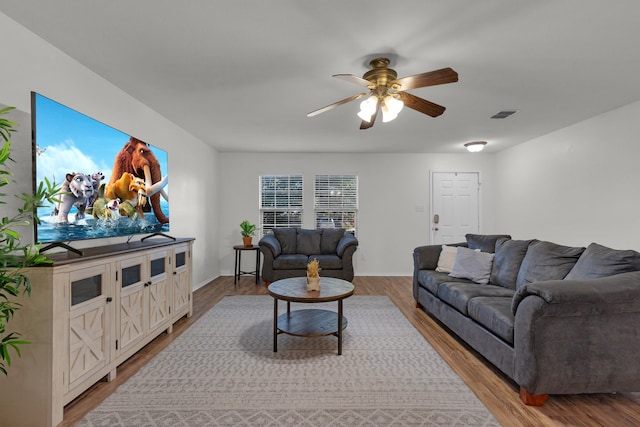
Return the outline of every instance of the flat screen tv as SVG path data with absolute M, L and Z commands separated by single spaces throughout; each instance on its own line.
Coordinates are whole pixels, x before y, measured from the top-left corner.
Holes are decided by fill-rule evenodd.
M 72 248 L 64 243 L 79 240 L 125 236 L 130 237 L 136 234 L 163 234 L 169 232 L 168 175 L 168 157 L 166 152 L 39 94 L 32 91 L 32 124 L 33 128 L 34 190 L 45 177 L 61 185 L 57 203 L 40 207 L 37 212 L 41 223 L 35 225 L 35 238 L 37 242 Z

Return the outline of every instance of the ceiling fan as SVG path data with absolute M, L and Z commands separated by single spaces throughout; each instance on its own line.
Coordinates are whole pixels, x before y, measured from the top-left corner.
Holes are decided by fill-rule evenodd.
M 432 117 L 437 117 L 445 111 L 445 107 L 426 100 L 406 92 L 406 90 L 449 83 L 458 81 L 458 74 L 452 68 L 445 68 L 424 73 L 405 77 L 398 79 L 396 71 L 387 67 L 390 63 L 388 58 L 380 57 L 370 61 L 371 70 L 367 71 L 362 78 L 351 74 L 337 74 L 332 76 L 368 88 L 369 92 L 360 93 L 308 113 L 307 117 L 312 117 L 336 107 L 369 95 L 361 104 L 361 109 L 358 115 L 362 120 L 360 129 L 367 129 L 373 126 L 379 111 L 382 111 L 383 123 L 395 119 L 404 105 L 412 109 Z

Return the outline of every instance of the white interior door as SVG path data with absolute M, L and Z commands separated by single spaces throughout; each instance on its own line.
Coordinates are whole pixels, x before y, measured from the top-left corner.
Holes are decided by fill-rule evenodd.
M 432 244 L 446 244 L 460 242 L 464 242 L 466 233 L 479 233 L 479 172 L 432 172 L 431 183 L 431 240 Z

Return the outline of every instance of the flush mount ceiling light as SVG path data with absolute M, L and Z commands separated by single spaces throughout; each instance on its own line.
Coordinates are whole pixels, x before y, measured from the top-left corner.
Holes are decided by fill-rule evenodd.
M 477 152 L 482 151 L 484 147 L 487 143 L 486 141 L 476 141 L 474 142 L 469 142 L 464 144 L 464 145 L 467 149 L 470 152 Z

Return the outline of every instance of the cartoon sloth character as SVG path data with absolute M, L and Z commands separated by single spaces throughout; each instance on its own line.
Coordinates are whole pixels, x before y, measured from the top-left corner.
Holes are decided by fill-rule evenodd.
M 84 218 L 89 199 L 93 196 L 94 192 L 93 182 L 90 176 L 82 173 L 71 172 L 67 174 L 61 188 L 59 195 L 60 202 L 55 205 L 52 215 L 57 217 L 56 223 L 68 224 L 68 215 L 72 207 L 76 206 L 78 210 L 76 216 L 76 220 Z
M 92 214 L 95 219 L 106 219 L 117 220 L 120 216 L 120 203 L 118 199 L 114 199 L 110 200 L 104 197 L 100 197 L 95 200 L 92 209 Z
M 169 223 L 169 219 L 162 211 L 160 205 L 160 199 L 161 195 L 168 201 L 168 196 L 163 189 L 168 184 L 168 177 L 162 177 L 160 163 L 146 143 L 135 138 L 131 137 L 121 150 L 117 155 L 114 161 L 114 165 L 109 183 L 110 186 L 125 173 L 130 173 L 137 177 L 143 177 L 144 179 L 147 194 L 150 198 L 150 203 L 157 220 L 162 224 Z

